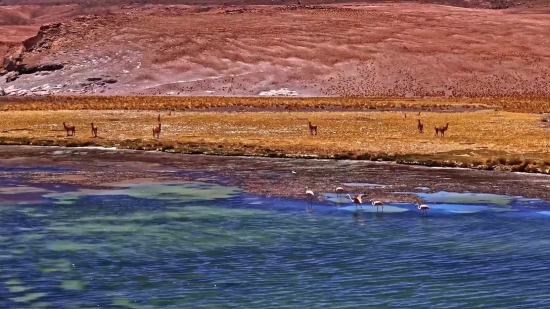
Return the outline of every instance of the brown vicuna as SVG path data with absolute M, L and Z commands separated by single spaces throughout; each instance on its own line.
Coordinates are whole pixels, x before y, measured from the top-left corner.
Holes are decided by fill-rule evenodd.
M 449 123 L 446 123 L 446 126 L 435 127 L 435 134 L 437 137 L 439 132 L 440 133 L 442 137 L 443 136 L 444 136 L 445 131 L 448 129 Z
M 91 127 L 92 137 L 97 137 L 98 128 L 96 125 L 95 127 L 93 123 L 91 123 Z
M 67 126 L 64 121 L 63 123 L 64 129 L 66 130 L 67 134 L 68 137 L 69 135 L 70 137 L 69 132 L 72 132 L 71 136 L 76 136 L 75 135 L 75 133 L 76 129 L 75 126 L 70 126 L 72 125 Z
M 317 135 L 317 125 L 312 125 L 311 122 L 308 121 L 308 124 L 311 136 L 312 135 Z
M 154 127 L 153 130 L 153 137 L 160 138 L 161 126 L 161 122 L 160 124 L 159 122 L 158 127 Z
M 160 123 L 161 122 L 160 115 L 159 113 L 158 118 L 158 122 Z
M 420 119 L 418 119 L 418 132 L 422 134 L 423 132 L 423 124 L 422 124 Z

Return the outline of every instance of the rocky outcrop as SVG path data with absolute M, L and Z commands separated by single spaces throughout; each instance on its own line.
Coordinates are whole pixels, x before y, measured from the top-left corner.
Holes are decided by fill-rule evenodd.
M 63 64 L 57 63 L 30 64 L 25 62 L 29 55 L 34 55 L 50 48 L 56 34 L 60 31 L 61 23 L 42 25 L 37 35 L 27 39 L 19 46 L 15 46 L 10 48 L 4 57 L 0 72 L 16 72 L 19 74 L 30 74 L 41 71 L 53 71 L 63 69 Z
M 59 33 L 61 29 L 62 23 L 52 23 L 50 24 L 42 25 L 39 30 L 37 35 L 24 41 L 23 44 L 26 52 L 40 52 L 51 47 L 52 43 Z

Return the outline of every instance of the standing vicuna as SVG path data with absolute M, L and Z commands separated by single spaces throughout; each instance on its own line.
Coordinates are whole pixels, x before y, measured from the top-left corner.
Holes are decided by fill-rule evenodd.
M 312 125 L 311 122 L 308 121 L 308 124 L 311 136 L 312 135 L 317 135 L 317 125 Z
M 67 134 L 68 137 L 69 135 L 70 137 L 69 132 L 72 132 L 71 136 L 76 136 L 75 135 L 76 128 L 74 127 L 76 126 L 67 126 L 65 122 L 63 122 L 64 129 L 66 130 Z
M 153 130 L 153 137 L 160 138 L 161 126 L 161 122 L 160 124 L 159 122 L 158 127 L 155 127 L 151 130 Z
M 418 119 L 418 127 L 417 125 L 418 129 L 418 132 L 422 134 L 423 132 L 423 124 L 422 124 L 420 119 Z
M 446 123 L 446 126 L 435 127 L 435 134 L 437 137 L 439 132 L 440 133 L 442 137 L 443 137 L 446 130 L 448 129 L 449 123 Z
M 93 125 L 95 124 L 91 123 L 91 127 L 92 137 L 98 138 L 97 137 L 98 127 L 96 126 Z

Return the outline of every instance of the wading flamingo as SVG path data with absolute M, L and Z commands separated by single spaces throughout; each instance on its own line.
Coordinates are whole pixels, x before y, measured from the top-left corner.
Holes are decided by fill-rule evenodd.
M 308 208 L 312 208 L 313 204 L 313 202 L 314 192 L 307 187 L 306 188 L 306 196 L 308 199 Z
M 427 217 L 427 210 L 431 208 L 429 206 L 424 204 L 421 205 L 417 203 L 415 205 L 417 209 L 423 211 L 423 212 L 422 216 L 426 215 Z
M 345 190 L 341 187 L 337 187 L 335 191 L 336 191 L 337 197 L 340 197 L 344 191 Z
M 384 203 L 380 201 L 372 201 L 372 206 L 376 206 L 377 208 L 377 213 L 378 211 L 378 207 L 381 206 L 382 206 L 382 213 L 383 211 Z
M 365 195 L 365 194 L 361 194 L 357 196 L 352 197 L 348 194 L 345 196 L 347 197 L 353 202 L 356 204 L 356 210 L 358 205 L 363 203 L 362 200 L 363 195 Z M 362 210 L 362 206 L 361 204 L 361 208 Z

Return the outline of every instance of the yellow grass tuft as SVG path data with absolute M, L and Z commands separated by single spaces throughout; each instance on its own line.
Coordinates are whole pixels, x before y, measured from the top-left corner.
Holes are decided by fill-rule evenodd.
M 241 154 L 272 156 L 316 156 L 329 158 L 398 161 L 405 163 L 420 163 L 432 166 L 472 166 L 489 170 L 502 165 L 525 171 L 544 171 L 550 162 L 548 130 L 540 121 L 540 116 L 531 114 L 489 111 L 461 112 L 452 113 L 422 112 L 420 116 L 410 113 L 405 120 L 399 111 L 279 112 L 231 112 L 225 113 L 193 111 L 176 111 L 169 115 L 165 112 L 161 112 L 162 130 L 159 140 L 152 137 L 152 128 L 157 125 L 158 111 L 112 110 L 84 110 L 78 111 L 60 110 L 56 111 L 6 111 L 2 113 L 4 119 L 0 133 L 0 144 L 60 145 L 70 146 L 97 145 L 112 147 L 192 153 Z M 62 122 L 76 126 L 76 137 L 66 137 Z M 435 137 L 434 127 L 443 125 L 450 122 L 444 137 Z M 308 120 L 318 127 L 318 136 L 309 136 Z M 90 122 L 99 127 L 98 138 L 91 138 Z M 417 119 L 421 119 L 424 125 L 424 134 L 417 134 Z

